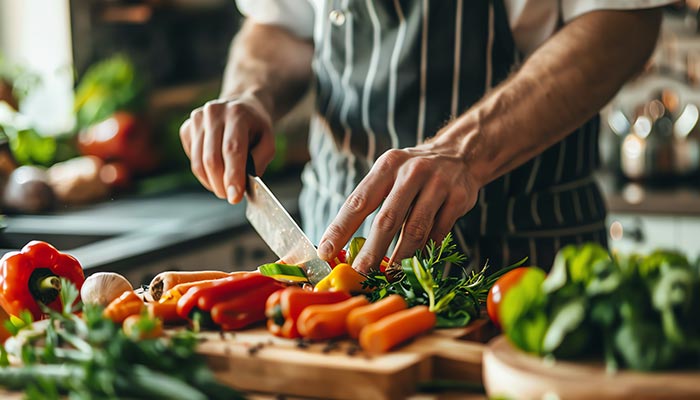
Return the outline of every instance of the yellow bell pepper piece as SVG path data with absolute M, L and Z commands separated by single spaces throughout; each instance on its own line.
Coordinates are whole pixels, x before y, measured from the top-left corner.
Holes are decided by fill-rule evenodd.
M 314 291 L 342 291 L 350 293 L 365 293 L 371 291 L 367 288 L 363 288 L 362 285 L 366 278 L 355 270 L 347 263 L 341 263 L 334 268 L 329 275 L 316 284 Z

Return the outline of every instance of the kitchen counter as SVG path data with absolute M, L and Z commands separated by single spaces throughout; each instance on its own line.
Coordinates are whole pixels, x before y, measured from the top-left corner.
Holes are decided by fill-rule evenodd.
M 700 215 L 700 186 L 680 183 L 676 185 L 652 185 L 619 180 L 610 174 L 597 174 L 597 179 L 604 194 L 608 208 L 609 213 L 640 214 L 650 214 L 674 216 L 689 215 Z
M 11 216 L 6 217 L 7 227 L 0 235 L 0 246 L 5 252 L 19 248 L 31 240 L 44 240 L 73 255 L 80 261 L 87 273 L 99 271 L 115 271 L 125 274 L 134 284 L 145 283 L 145 275 L 152 275 L 164 269 L 250 269 L 255 265 L 232 265 L 231 258 L 244 257 L 234 251 L 253 253 L 254 258 L 268 261 L 274 257 L 250 226 L 245 217 L 245 203 L 231 205 L 203 189 L 192 188 L 147 196 L 131 196 L 82 207 L 56 211 L 52 214 Z M 270 187 L 293 216 L 297 213 L 297 197 L 301 186 L 297 176 L 270 180 Z M 216 250 L 218 245 L 220 250 L 212 257 L 207 257 L 206 251 Z M 189 261 L 182 263 L 161 261 L 178 259 Z

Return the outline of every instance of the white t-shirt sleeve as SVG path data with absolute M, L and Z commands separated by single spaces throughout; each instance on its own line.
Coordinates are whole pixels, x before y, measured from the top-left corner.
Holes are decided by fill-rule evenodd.
M 245 16 L 259 23 L 278 26 L 286 29 L 298 36 L 305 39 L 309 39 L 313 37 L 314 18 L 314 10 L 308 0 L 236 0 L 239 11 Z
M 561 9 L 563 21 L 567 22 L 579 16 L 592 11 L 609 9 L 610 10 L 624 10 L 650 8 L 658 7 L 671 4 L 676 2 L 676 0 L 561 0 Z

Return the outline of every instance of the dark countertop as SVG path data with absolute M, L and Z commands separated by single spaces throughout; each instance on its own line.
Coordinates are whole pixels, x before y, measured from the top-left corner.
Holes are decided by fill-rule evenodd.
M 118 270 L 138 264 L 148 263 L 163 257 L 186 252 L 219 241 L 231 240 L 238 232 L 250 229 L 245 216 L 245 203 L 232 205 L 201 189 L 191 189 L 146 196 L 127 197 L 46 215 L 6 216 L 7 227 L 0 235 L 0 246 L 3 252 L 19 248 L 31 240 L 44 240 L 75 256 L 86 270 Z M 268 184 L 292 215 L 297 214 L 297 198 L 300 188 L 299 178 L 295 176 L 275 180 Z
M 653 184 L 625 181 L 608 174 L 598 174 L 597 179 L 604 194 L 609 213 L 642 214 L 669 215 L 700 215 L 700 186 L 694 185 L 687 182 L 668 183 L 664 184 L 657 183 Z

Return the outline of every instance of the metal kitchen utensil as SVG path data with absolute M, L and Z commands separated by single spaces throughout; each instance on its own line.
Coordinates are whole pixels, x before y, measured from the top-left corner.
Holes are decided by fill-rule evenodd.
M 246 168 L 247 176 L 246 199 L 247 203 L 246 210 L 246 216 L 248 220 L 261 237 L 276 255 L 285 263 L 302 266 L 310 283 L 315 285 L 332 271 L 329 264 L 318 257 L 316 248 L 270 190 L 256 174 L 252 158 L 249 154 Z

